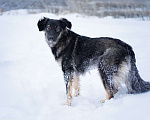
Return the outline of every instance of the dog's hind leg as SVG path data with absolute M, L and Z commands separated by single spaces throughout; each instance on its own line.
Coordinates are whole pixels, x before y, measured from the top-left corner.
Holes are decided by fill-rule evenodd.
M 105 61 L 101 61 L 99 65 L 99 70 L 100 76 L 102 80 L 102 82 L 104 86 L 106 93 L 106 99 L 101 101 L 102 103 L 106 101 L 104 100 L 108 100 L 112 98 L 113 97 L 115 96 L 113 95 L 117 92 L 117 88 L 114 84 L 113 77 L 114 73 L 118 72 L 117 71 L 117 66 L 108 64 L 107 65 L 107 61 L 103 62 Z
M 101 79 L 104 86 L 104 88 L 106 92 L 106 99 L 102 100 L 101 99 L 101 103 L 102 103 L 106 102 L 104 101 L 107 100 L 111 99 L 114 95 L 115 90 L 113 85 L 114 84 L 108 83 L 113 81 L 109 81 L 112 79 L 108 79 L 110 80 L 104 78 L 104 76 L 103 78 L 101 74 L 99 71 Z
M 80 93 L 80 83 L 79 74 L 78 76 L 75 72 L 74 79 L 74 95 L 73 96 L 77 97 Z

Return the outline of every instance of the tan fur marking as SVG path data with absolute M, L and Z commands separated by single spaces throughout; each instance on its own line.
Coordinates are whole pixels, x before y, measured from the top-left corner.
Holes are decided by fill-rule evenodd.
M 105 88 L 106 94 L 106 100 L 112 99 L 111 98 L 111 96 L 109 88 L 106 86 L 106 90 Z
M 106 99 L 100 101 L 101 103 L 105 103 L 105 101 L 111 99 L 111 95 L 109 90 L 106 86 L 105 92 L 106 90 Z
M 80 81 L 79 76 L 76 76 L 74 79 L 74 95 L 72 96 L 78 96 L 80 93 L 79 94 L 80 90 L 80 82 L 79 84 Z
M 69 106 L 71 105 L 72 99 L 72 84 L 73 80 L 72 82 L 73 77 L 71 77 L 71 78 L 68 89 L 67 98 L 66 104 Z
M 66 104 L 70 106 L 72 101 L 72 92 L 73 86 L 74 88 L 74 95 L 73 96 L 78 96 L 80 93 L 79 94 L 80 90 L 80 86 L 79 82 L 80 82 L 78 74 L 77 76 L 75 72 L 74 74 L 71 75 L 70 82 L 68 88 L 67 99 Z
M 114 93 L 115 95 L 118 91 L 118 86 L 115 86 L 114 84 Z

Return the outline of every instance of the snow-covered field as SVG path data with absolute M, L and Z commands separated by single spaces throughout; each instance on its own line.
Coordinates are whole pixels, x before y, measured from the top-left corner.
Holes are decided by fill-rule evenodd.
M 67 106 L 63 104 L 66 102 L 65 87 L 62 74 L 61 69 L 55 61 L 51 51 L 45 41 L 44 33 L 38 31 L 37 24 L 38 20 L 43 16 L 60 19 L 58 18 L 64 17 L 71 21 L 73 25 L 72 30 L 79 34 L 92 37 L 104 36 L 118 38 L 126 42 L 132 46 L 135 52 L 137 61 L 137 66 L 141 76 L 146 81 L 150 81 L 150 31 L 150 21 L 143 21 L 132 19 L 114 19 L 109 17 L 105 18 L 89 17 L 84 17 L 76 14 L 70 15 L 62 15 L 58 16 L 51 14 L 44 13 L 40 14 L 31 15 L 25 14 L 4 15 L 0 17 L 0 120 L 150 120 L 150 92 L 134 95 L 129 95 L 125 93 L 123 89 L 112 99 L 101 105 L 100 100 L 105 98 L 105 92 L 100 79 L 96 70 L 93 70 L 84 76 L 81 76 L 81 95 L 78 97 L 73 99 L 72 106 Z

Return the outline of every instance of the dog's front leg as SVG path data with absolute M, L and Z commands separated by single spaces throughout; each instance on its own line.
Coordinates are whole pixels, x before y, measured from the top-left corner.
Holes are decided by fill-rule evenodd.
M 67 99 L 66 103 L 69 107 L 71 105 L 72 99 L 72 87 L 73 79 L 73 75 L 69 75 L 68 77 L 68 75 L 64 75 L 64 78 L 66 86 L 66 91 Z
M 75 72 L 74 78 L 74 82 L 73 80 L 74 84 L 74 95 L 72 96 L 77 97 L 79 94 L 80 96 L 80 85 L 79 81 L 80 83 L 79 74 L 78 76 Z

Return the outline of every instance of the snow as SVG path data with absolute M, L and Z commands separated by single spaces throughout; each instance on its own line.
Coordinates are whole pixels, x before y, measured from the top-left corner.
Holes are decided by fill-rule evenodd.
M 63 75 L 59 66 L 55 61 L 50 49 L 45 40 L 44 33 L 38 31 L 37 24 L 38 20 L 43 16 L 57 19 L 64 17 L 71 21 L 73 25 L 72 30 L 79 34 L 92 37 L 97 37 L 104 36 L 118 38 L 126 42 L 132 46 L 136 54 L 137 66 L 141 76 L 145 81 L 149 81 L 150 55 L 150 41 L 149 43 L 150 35 L 149 33 L 150 29 L 150 21 L 143 21 L 136 19 L 114 19 L 110 17 L 103 18 L 80 16 L 82 15 L 75 14 L 61 15 L 57 16 L 53 14 L 43 13 L 39 14 L 13 14 L 0 16 L 0 33 L 1 38 L 0 51 L 0 120 L 70 120 L 111 120 L 150 120 L 150 108 L 150 92 L 133 95 L 126 94 L 124 89 L 121 89 L 114 98 L 103 104 L 99 101 L 105 98 L 105 91 L 103 87 L 99 76 L 98 75 L 98 71 L 94 70 L 88 72 L 85 76 L 81 76 L 81 95 L 73 99 L 71 107 L 64 105 L 66 101 L 65 86 L 63 79 Z M 27 13 L 22 11 L 21 11 L 21 13 Z

